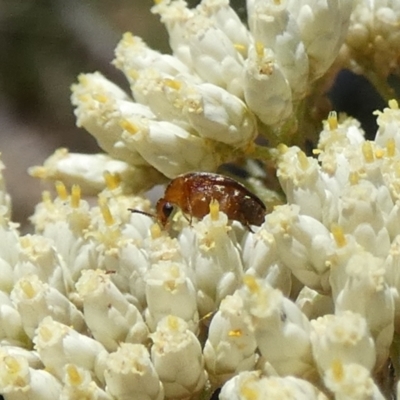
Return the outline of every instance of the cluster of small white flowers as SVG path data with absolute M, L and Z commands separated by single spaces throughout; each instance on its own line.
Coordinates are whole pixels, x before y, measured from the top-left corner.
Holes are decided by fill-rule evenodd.
M 397 269 L 400 239 L 398 174 L 400 161 L 400 110 L 393 100 L 388 108 L 378 114 L 379 129 L 375 141 L 366 141 L 357 121 L 348 119 L 339 124 L 334 113 L 327 120 L 316 151 L 318 159 L 307 157 L 299 148 L 280 146 L 278 176 L 289 203 L 277 207 L 254 232 L 236 222 L 232 224 L 216 203 L 211 203 L 209 215 L 198 221 L 176 216 L 175 224 L 182 226 L 175 234 L 161 229 L 149 216 L 128 212 L 128 206 L 150 212 L 148 200 L 125 194 L 117 175 L 106 175 L 107 188 L 99 194 L 98 206 L 91 206 L 80 197 L 79 186 L 74 186 L 69 194 L 63 183 L 57 182 L 57 197 L 52 200 L 47 192 L 32 218 L 37 233 L 21 237 L 13 224 L 8 222 L 8 203 L 4 205 L 0 234 L 1 279 L 0 392 L 7 399 L 163 399 L 194 398 L 201 394 L 209 397 L 216 388 L 222 387 L 220 399 L 274 398 L 279 399 L 325 399 L 331 392 L 339 399 L 383 399 L 386 394 L 373 380 L 384 374 L 386 385 L 392 378 L 386 369 L 389 356 L 395 369 L 399 368 L 397 336 L 400 332 L 400 281 Z
M 349 118 L 339 122 L 333 112 L 325 122 L 313 159 L 295 146 L 280 145 L 276 150 L 278 178 L 288 203 L 276 207 L 259 227 L 249 227 L 228 219 L 217 201 L 210 202 L 210 213 L 200 220 L 188 219 L 178 211 L 171 220 L 169 229 L 162 229 L 152 217 L 151 203 L 138 193 L 187 171 L 214 171 L 221 163 L 250 153 L 257 135 L 268 125 L 272 130 L 287 123 L 315 80 L 325 74 L 334 61 L 345 38 L 353 1 L 294 0 L 278 1 L 247 0 L 249 30 L 241 22 L 226 0 L 203 0 L 197 8 L 189 9 L 183 0 L 161 1 L 153 8 L 168 29 L 173 57 L 150 50 L 141 39 L 126 33 L 116 50 L 115 65 L 125 73 L 135 100 L 99 73 L 82 75 L 73 87 L 72 100 L 79 125 L 90 131 L 106 154 L 82 155 L 60 149 L 41 166 L 30 170 L 34 176 L 56 180 L 56 198 L 45 192 L 31 219 L 35 232 L 22 237 L 10 219 L 11 204 L 0 172 L 0 394 L 7 400 L 48 400 L 208 399 L 220 388 L 220 400 L 279 399 L 382 399 L 400 391 L 394 377 L 400 375 L 400 273 L 400 109 L 394 100 L 377 117 L 379 128 L 374 141 L 366 141 L 358 122 Z M 96 206 L 83 199 L 81 193 L 99 196 Z M 352 23 L 363 16 L 358 2 Z M 387 17 L 387 2 L 379 10 Z
M 136 193 L 162 181 L 190 171 L 215 171 L 219 165 L 250 153 L 254 148 L 254 139 L 265 131 L 270 132 L 269 140 L 278 140 L 280 128 L 286 124 L 297 126 L 296 108 L 309 93 L 315 80 L 325 74 L 336 58 L 345 38 L 352 8 L 352 1 L 333 0 L 328 2 L 319 0 L 296 1 L 248 1 L 248 29 L 229 5 L 229 0 L 203 0 L 195 9 L 189 9 L 183 0 L 161 0 L 153 8 L 153 12 L 159 14 L 168 31 L 173 55 L 162 54 L 149 48 L 140 38 L 126 32 L 116 49 L 114 64 L 123 72 L 129 82 L 133 98 L 99 73 L 82 74 L 72 89 L 72 99 L 78 124 L 94 136 L 107 155 L 83 156 L 59 151 L 41 168 L 33 169 L 32 173 L 38 177 L 56 179 L 82 184 L 83 175 L 87 185 L 81 185 L 85 194 L 100 186 L 92 169 L 122 173 L 133 178 L 123 180 L 128 189 Z

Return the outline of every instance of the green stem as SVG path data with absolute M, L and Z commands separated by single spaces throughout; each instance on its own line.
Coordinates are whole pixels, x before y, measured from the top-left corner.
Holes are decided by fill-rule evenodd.
M 274 161 L 277 159 L 278 155 L 278 150 L 274 148 L 267 147 L 265 146 L 255 145 L 255 147 L 252 153 L 248 155 L 252 158 L 257 159 L 258 159 L 262 161 L 269 161 L 273 160 Z

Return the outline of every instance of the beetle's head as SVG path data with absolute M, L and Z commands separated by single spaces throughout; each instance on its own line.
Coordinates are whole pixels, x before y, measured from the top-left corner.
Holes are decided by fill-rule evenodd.
M 173 212 L 175 208 L 175 206 L 164 198 L 160 198 L 158 202 L 157 201 L 156 210 L 157 218 L 161 225 L 164 227 L 166 226 L 169 220 L 169 219 Z

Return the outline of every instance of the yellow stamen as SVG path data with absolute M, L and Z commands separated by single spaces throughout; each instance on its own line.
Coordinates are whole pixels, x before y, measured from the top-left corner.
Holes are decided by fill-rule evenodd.
M 120 184 L 121 180 L 121 178 L 120 174 L 116 173 L 113 174 L 108 171 L 105 171 L 103 175 L 105 180 L 106 185 L 108 190 L 110 190 L 110 191 L 118 188 Z
M 36 292 L 33 287 L 32 284 L 28 281 L 25 280 L 21 282 L 20 286 L 25 295 L 28 299 L 32 299 L 35 296 Z
M 82 384 L 82 377 L 75 365 L 69 364 L 66 369 L 67 374 L 70 382 L 69 383 L 73 386 L 80 386 L 78 385 Z
M 108 206 L 107 201 L 105 198 L 101 197 L 98 199 L 98 203 L 104 220 L 107 226 L 113 225 L 115 221 Z
M 209 205 L 210 215 L 212 221 L 217 221 L 219 218 L 219 203 L 217 200 L 213 199 L 212 199 Z
M 256 293 L 260 290 L 260 286 L 259 285 L 254 277 L 255 276 L 248 275 L 244 275 L 243 279 L 243 283 L 246 285 L 250 292 L 255 293 Z
M 138 126 L 132 123 L 125 119 L 126 120 L 122 120 L 120 123 L 121 128 L 125 130 L 129 133 L 133 135 L 137 133 L 140 130 Z
M 354 172 L 350 172 L 349 177 L 349 182 L 351 185 L 355 185 L 358 184 L 360 177 L 358 173 L 359 172 L 352 171 Z
M 175 79 L 165 78 L 163 81 L 164 85 L 171 88 L 175 90 L 180 90 L 182 85 L 181 82 Z
M 373 147 L 370 141 L 365 141 L 362 146 L 362 151 L 364 158 L 367 163 L 372 163 L 374 160 L 374 156 Z
M 257 56 L 260 57 L 260 58 L 264 56 L 265 47 L 264 46 L 261 42 L 256 42 L 255 48 Z
M 157 222 L 156 224 L 153 224 L 150 228 L 150 232 L 152 240 L 153 239 L 157 239 L 157 238 L 161 237 L 162 231 L 160 226 Z
M 235 42 L 234 47 L 240 54 L 245 55 L 247 52 L 247 47 L 242 44 L 236 43 Z
M 344 375 L 343 365 L 340 360 L 337 359 L 332 362 L 331 368 L 333 375 L 333 379 L 337 382 L 343 381 Z
M 228 336 L 231 337 L 241 337 L 243 333 L 241 329 L 237 329 L 235 330 L 231 330 L 228 332 Z
M 386 145 L 387 157 L 394 157 L 396 152 L 396 147 L 394 138 L 391 138 L 387 140 Z
M 6 355 L 2 360 L 6 368 L 9 375 L 17 375 L 19 372 L 21 368 L 20 367 L 20 363 L 12 356 Z
M 297 157 L 300 165 L 300 168 L 304 171 L 308 169 L 309 165 L 309 161 L 307 157 L 303 151 L 301 151 L 297 153 Z
M 328 122 L 329 129 L 332 131 L 337 129 L 338 127 L 337 113 L 335 111 L 331 111 L 328 116 L 327 122 Z
M 331 232 L 333 236 L 336 243 L 337 247 L 341 248 L 345 246 L 347 243 L 347 241 L 342 228 L 338 225 L 337 224 L 333 224 L 331 228 Z
M 392 100 L 389 100 L 388 104 L 390 108 L 391 109 L 395 110 L 399 109 L 399 107 L 398 102 L 394 99 L 390 99 Z
M 68 195 L 69 195 L 66 187 L 63 182 L 59 181 L 56 181 L 55 183 L 55 187 L 59 198 L 64 201 L 68 199 Z
M 52 202 L 52 200 L 50 191 L 43 191 L 41 196 L 42 198 L 42 202 L 44 203 L 51 204 Z
M 384 154 L 385 154 L 384 149 L 376 149 L 375 152 L 375 156 L 378 160 L 379 159 L 383 158 Z
M 174 315 L 169 315 L 168 318 L 168 325 L 171 330 L 178 330 L 179 326 L 179 323 L 177 317 L 173 316 Z
M 277 147 L 278 152 L 281 154 L 285 154 L 288 150 L 288 146 L 283 143 L 280 143 Z
M 109 100 L 107 96 L 104 94 L 99 93 L 95 93 L 94 95 L 93 93 L 93 99 L 101 103 L 105 103 Z
M 71 191 L 70 204 L 72 208 L 79 208 L 80 201 L 81 197 L 81 189 L 79 185 L 73 185 L 71 189 Z

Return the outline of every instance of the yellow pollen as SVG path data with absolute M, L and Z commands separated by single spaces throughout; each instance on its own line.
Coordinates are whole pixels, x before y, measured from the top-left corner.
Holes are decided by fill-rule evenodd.
M 374 156 L 373 147 L 370 141 L 365 141 L 362 146 L 362 151 L 364 158 L 367 163 L 372 163 L 374 160 Z
M 29 237 L 27 236 L 23 236 L 22 238 L 21 236 L 19 242 L 22 248 L 26 249 L 31 246 L 31 242 Z
M 242 44 L 236 43 L 235 42 L 234 47 L 240 54 L 245 55 L 247 50 L 247 48 Z
M 175 316 L 171 315 L 169 315 L 168 318 L 168 325 L 171 330 L 178 330 L 179 326 L 179 324 L 178 320 Z
M 211 220 L 214 221 L 218 221 L 219 217 L 219 203 L 217 200 L 213 199 L 210 202 L 209 207 Z
M 247 287 L 251 293 L 255 293 L 259 292 L 260 288 L 259 285 L 254 277 L 250 275 L 245 275 L 243 278 L 243 282 Z
M 246 400 L 258 400 L 260 399 L 258 391 L 255 390 L 246 386 L 241 388 L 240 393 L 241 396 L 240 397 Z
M 25 295 L 28 299 L 32 299 L 35 296 L 36 292 L 33 287 L 32 284 L 28 281 L 25 280 L 21 282 L 20 286 Z
M 242 331 L 241 329 L 238 329 L 234 330 L 230 330 L 228 334 L 229 337 L 241 337 L 242 335 Z
M 20 370 L 20 365 L 18 361 L 12 356 L 11 356 L 8 355 L 3 358 L 3 362 L 9 374 L 12 375 L 18 374 L 18 373 Z
M 105 171 L 103 175 L 108 190 L 110 190 L 110 191 L 118 188 L 120 184 L 121 180 L 121 178 L 120 174 L 116 173 L 113 174 L 108 171 Z
M 395 110 L 399 109 L 399 107 L 398 102 L 394 99 L 390 99 L 392 100 L 389 100 L 388 104 L 390 108 L 391 109 Z
M 343 230 L 339 225 L 335 224 L 333 224 L 331 228 L 331 232 L 333 236 L 337 246 L 340 248 L 344 247 L 347 243 Z
M 320 149 L 313 149 L 312 152 L 315 156 L 316 155 L 322 154 L 322 150 Z
M 375 152 L 375 156 L 378 160 L 379 159 L 383 158 L 384 154 L 385 154 L 384 149 L 376 149 Z
M 337 129 L 338 127 L 337 113 L 335 111 L 331 111 L 328 116 L 327 122 L 328 122 L 329 129 L 332 131 Z
M 135 41 L 134 37 L 131 32 L 125 32 L 123 35 L 123 41 L 126 42 L 128 43 L 126 44 L 133 44 Z
M 82 382 L 82 377 L 75 365 L 69 364 L 66 369 L 67 374 L 70 382 L 69 383 L 73 385 L 71 386 L 79 386 Z
M 81 196 L 81 189 L 79 185 L 73 185 L 71 189 L 71 193 L 70 202 L 71 207 L 76 209 L 77 208 L 79 207 Z
M 285 154 L 288 150 L 288 146 L 283 143 L 282 143 L 277 146 L 278 153 L 279 152 L 281 154 Z
M 56 181 L 55 183 L 55 187 L 59 198 L 64 201 L 68 199 L 68 192 L 64 183 L 60 181 Z
M 395 156 L 396 148 L 395 142 L 394 138 L 390 138 L 389 140 L 388 138 L 386 145 L 387 157 L 393 157 Z
M 307 157 L 303 151 L 301 151 L 297 153 L 297 157 L 301 168 L 303 171 L 307 170 L 307 169 L 309 166 L 309 161 Z
M 151 237 L 152 239 L 156 239 L 160 237 L 161 237 L 161 228 L 159 224 L 157 222 L 150 227 L 150 231 Z
M 349 177 L 349 182 L 351 185 L 355 185 L 358 184 L 360 177 L 358 173 L 359 172 L 352 171 L 354 172 L 350 172 Z
M 133 135 L 137 133 L 140 130 L 138 126 L 132 123 L 125 119 L 126 120 L 122 120 L 120 123 L 121 128 L 125 130 L 129 133 Z
M 257 56 L 259 57 L 263 57 L 264 56 L 264 52 L 265 50 L 264 45 L 260 42 L 256 42 L 255 48 Z
M 48 203 L 48 204 L 52 203 L 52 200 L 51 195 L 49 191 L 43 191 L 42 194 L 42 202 L 44 203 Z
M 333 379 L 337 382 L 339 382 L 343 380 L 344 376 L 343 364 L 340 362 L 341 361 L 337 359 L 333 361 L 331 367 L 333 375 Z
M 171 88 L 175 90 L 179 90 L 180 89 L 182 85 L 180 84 L 182 83 L 177 80 L 168 78 L 165 78 L 163 81 L 164 85 Z
M 106 103 L 108 101 L 108 97 L 104 94 L 96 93 L 93 95 L 93 99 L 96 100 L 101 103 Z
M 43 326 L 39 328 L 39 334 L 41 338 L 41 339 L 47 342 L 51 340 L 53 336 L 52 330 L 45 326 Z
M 105 198 L 101 197 L 98 199 L 98 203 L 104 220 L 107 226 L 110 226 L 114 224 L 114 219 L 108 206 L 107 201 Z
M 129 77 L 136 81 L 139 77 L 139 72 L 135 69 L 130 69 L 127 73 L 128 77 Z

